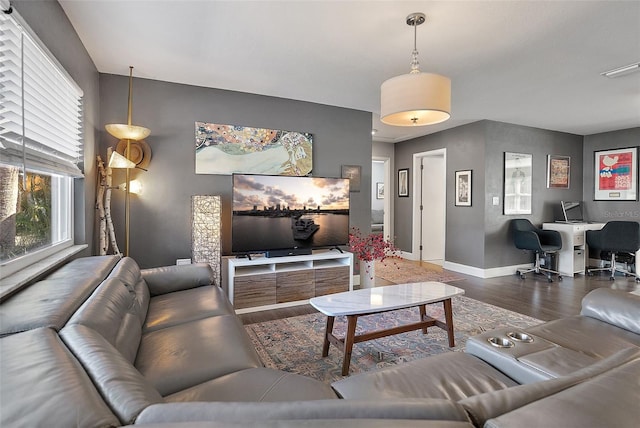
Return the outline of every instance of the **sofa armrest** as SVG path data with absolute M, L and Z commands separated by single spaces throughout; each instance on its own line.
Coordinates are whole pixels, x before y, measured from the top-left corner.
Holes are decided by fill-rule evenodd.
M 583 298 L 582 303 L 581 315 L 590 317 L 635 333 L 640 335 L 640 296 L 632 294 L 626 291 L 603 288 L 599 288 L 592 291 Z
M 570 375 L 554 379 L 527 384 L 492 392 L 476 395 L 458 401 L 466 410 L 475 426 L 484 426 L 488 420 L 521 408 L 529 404 L 561 392 L 640 358 L 640 350 L 636 348 L 627 348 L 615 354 L 588 367 L 581 369 Z
M 141 270 L 142 277 L 147 284 L 151 296 L 159 295 L 193 288 L 205 285 L 209 285 L 213 283 L 213 272 L 210 266 L 206 263 L 197 263 L 188 265 L 179 265 L 160 267 Z
M 337 400 L 323 400 L 280 402 L 193 402 L 157 404 L 147 407 L 136 420 L 136 425 L 153 423 L 210 421 L 223 422 L 248 422 L 278 420 L 363 419 L 399 419 L 442 420 L 468 422 L 468 418 L 462 406 L 452 401 L 439 399 L 401 400 L 380 402 L 379 401 Z

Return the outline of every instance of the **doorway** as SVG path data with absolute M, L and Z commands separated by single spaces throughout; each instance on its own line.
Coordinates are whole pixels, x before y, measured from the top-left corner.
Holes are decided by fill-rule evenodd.
M 374 156 L 372 159 L 372 183 L 371 200 L 372 218 L 371 223 L 372 232 L 381 232 L 385 238 L 393 238 L 393 232 L 391 229 L 391 215 L 392 211 L 391 202 L 393 196 L 392 187 L 390 180 L 390 158 L 386 157 L 378 157 Z
M 413 154 L 413 162 L 415 193 L 413 208 L 413 222 L 412 251 L 414 259 L 443 266 L 445 259 L 446 229 L 446 148 Z

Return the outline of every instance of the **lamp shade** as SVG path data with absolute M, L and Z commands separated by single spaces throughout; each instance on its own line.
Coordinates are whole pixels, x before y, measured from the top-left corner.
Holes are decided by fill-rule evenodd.
M 396 126 L 418 126 L 431 125 L 443 122 L 450 118 L 451 104 L 451 81 L 448 77 L 431 73 L 418 72 L 401 75 L 389 79 L 381 84 L 381 121 L 386 124 Z
M 116 151 L 113 151 L 109 160 L 108 166 L 111 168 L 122 169 L 132 169 L 136 167 L 136 164 L 125 157 Z
M 135 141 L 141 140 L 145 138 L 149 135 L 151 131 L 147 128 L 141 126 L 122 124 L 109 124 L 105 126 L 108 133 L 116 138 L 120 139 L 127 139 Z

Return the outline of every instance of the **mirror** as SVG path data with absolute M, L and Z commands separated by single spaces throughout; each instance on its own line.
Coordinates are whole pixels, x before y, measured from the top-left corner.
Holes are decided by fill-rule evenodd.
M 531 214 L 532 200 L 532 154 L 513 153 L 505 152 L 504 165 L 504 215 L 510 215 Z

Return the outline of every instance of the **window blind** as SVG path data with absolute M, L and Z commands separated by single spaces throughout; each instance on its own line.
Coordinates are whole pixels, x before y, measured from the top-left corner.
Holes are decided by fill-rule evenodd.
M 82 110 L 82 91 L 68 75 L 55 59 L 21 20 L 15 11 L 10 15 L 0 14 L 0 163 L 20 166 L 24 164 L 27 169 L 76 177 L 81 177 L 82 173 L 78 166 L 83 160 Z

